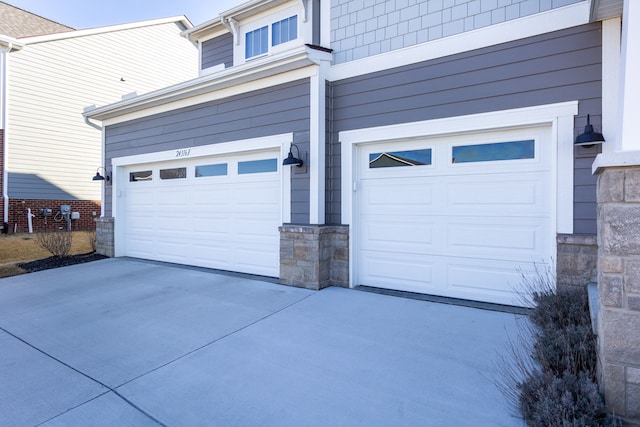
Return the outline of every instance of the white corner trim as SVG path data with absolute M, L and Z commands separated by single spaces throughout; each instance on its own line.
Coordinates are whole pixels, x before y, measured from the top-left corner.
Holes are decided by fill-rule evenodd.
M 620 83 L 621 39 L 621 19 L 619 17 L 602 21 L 602 128 L 601 133 L 606 136 L 606 143 L 602 144 L 602 153 L 610 153 L 615 151 L 618 138 L 617 133 Z
M 482 28 L 462 33 L 409 47 L 336 65 L 331 68 L 329 78 L 331 82 L 339 80 L 430 60 L 454 54 L 461 53 L 499 44 L 589 23 L 590 14 L 590 1 L 582 1 L 578 3 Z
M 618 151 L 620 152 L 602 153 L 597 156 L 592 166 L 592 174 L 599 174 L 604 168 L 623 167 L 640 166 L 640 151 Z
M 551 172 L 555 179 L 557 191 L 556 206 L 557 217 L 556 221 L 557 233 L 573 234 L 573 129 L 574 117 L 578 112 L 578 100 L 560 103 L 521 108 L 439 119 L 339 132 L 339 140 L 341 144 L 341 188 L 342 200 L 341 223 L 353 225 L 354 217 L 353 195 L 355 179 L 358 175 L 356 153 L 357 146 L 361 144 L 421 138 L 442 135 L 452 135 L 461 133 L 503 129 L 517 127 L 541 125 L 551 125 L 552 146 L 556 147 L 556 170 Z

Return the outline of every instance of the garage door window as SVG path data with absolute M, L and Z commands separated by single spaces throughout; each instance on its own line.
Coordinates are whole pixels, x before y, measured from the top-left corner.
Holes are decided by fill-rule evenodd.
M 182 168 L 178 168 L 164 169 L 160 170 L 160 177 L 162 180 L 175 179 L 179 179 L 186 178 L 186 167 L 180 167 Z
M 129 175 L 129 181 L 131 182 L 146 181 L 151 181 L 152 179 L 152 171 L 148 170 L 149 171 L 143 171 L 131 172 Z
M 273 172 L 277 172 L 278 161 L 274 158 L 275 159 L 268 159 L 249 161 L 243 161 L 238 163 L 238 174 L 249 174 L 256 173 Z
M 403 167 L 408 166 L 417 166 L 432 165 L 432 149 L 419 149 L 415 150 L 373 153 L 369 154 L 369 168 Z
M 198 177 L 222 176 L 226 176 L 228 172 L 228 168 L 227 163 L 223 163 L 219 164 L 215 164 L 205 165 L 196 166 L 195 171 L 195 176 Z
M 465 163 L 510 160 L 531 159 L 535 158 L 535 144 L 534 140 L 527 140 L 523 141 L 518 141 L 499 143 L 495 143 L 474 145 L 454 146 L 452 149 L 452 163 Z

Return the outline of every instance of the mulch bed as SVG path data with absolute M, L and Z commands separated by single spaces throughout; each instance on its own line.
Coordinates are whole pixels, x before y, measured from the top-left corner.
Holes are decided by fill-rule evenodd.
M 17 266 L 27 272 L 35 272 L 55 268 L 95 261 L 108 258 L 109 257 L 92 252 L 92 253 L 73 255 L 62 257 L 58 257 L 54 256 L 47 258 L 26 263 L 17 264 Z

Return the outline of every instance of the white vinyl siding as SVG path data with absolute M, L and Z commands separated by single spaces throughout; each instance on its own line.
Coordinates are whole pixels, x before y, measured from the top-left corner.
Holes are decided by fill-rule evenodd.
M 38 43 L 27 44 L 23 50 L 11 54 L 8 84 L 8 120 L 7 133 L 9 184 L 9 197 L 16 198 L 72 198 L 87 200 L 99 200 L 101 187 L 90 179 L 102 162 L 100 131 L 87 125 L 82 118 L 83 109 L 91 104 L 99 106 L 119 101 L 123 95 L 134 91 L 140 94 L 181 82 L 197 76 L 197 49 L 180 35 L 181 29 L 175 22 Z

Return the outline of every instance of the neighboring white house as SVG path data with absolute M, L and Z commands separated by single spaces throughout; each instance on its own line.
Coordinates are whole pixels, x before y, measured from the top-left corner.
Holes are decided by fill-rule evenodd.
M 141 94 L 195 77 L 197 73 L 198 49 L 180 34 L 193 26 L 185 16 L 173 17 L 69 32 L 68 26 L 66 32 L 28 37 L 18 32 L 17 36 L 0 35 L 2 47 L 0 75 L 1 83 L 0 95 L 2 108 L 0 128 L 4 130 L 3 160 L 0 164 L 2 175 L 2 213 L 6 231 L 26 231 L 28 214 L 31 208 L 33 228 L 39 230 L 65 227 L 66 223 L 59 214 L 62 205 L 71 205 L 71 211 L 80 213 L 78 218 L 72 220 L 72 229 L 91 229 L 94 225 L 94 218 L 100 216 L 101 184 L 90 179 L 98 172 L 109 177 L 103 168 L 101 134 L 99 128 L 87 126 L 82 114 L 87 106 L 116 102 L 133 93 Z M 49 21 L 36 16 L 31 20 L 44 25 Z M 42 209 L 51 209 L 51 217 L 46 216 Z M 0 29 L 14 29 L 0 24 Z M 13 6 L 2 4 L 3 9 Z M 0 19 L 8 19 L 3 13 Z M 23 15 L 29 13 L 18 9 Z

